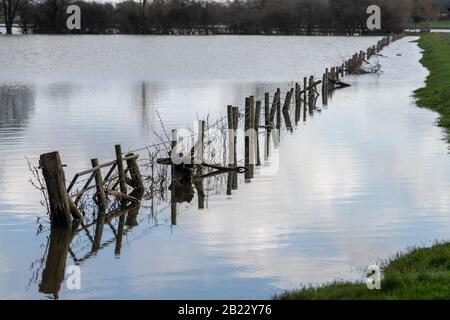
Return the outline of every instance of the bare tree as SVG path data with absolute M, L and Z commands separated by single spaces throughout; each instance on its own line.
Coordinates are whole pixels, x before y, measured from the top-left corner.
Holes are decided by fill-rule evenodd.
M 12 34 L 12 28 L 14 20 L 15 19 L 18 7 L 21 0 L 2 0 L 3 13 L 6 29 L 6 33 L 8 34 Z

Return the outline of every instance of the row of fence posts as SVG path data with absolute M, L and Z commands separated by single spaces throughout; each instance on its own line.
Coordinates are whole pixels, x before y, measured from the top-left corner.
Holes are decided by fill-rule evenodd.
M 347 74 L 355 74 L 366 58 L 377 53 L 394 40 L 398 40 L 401 36 L 392 37 L 388 36 L 382 39 L 374 46 L 368 48 L 366 52 L 361 51 L 345 62 L 340 66 L 336 66 L 326 69 L 321 80 L 315 81 L 313 76 L 303 78 L 303 91 L 300 83 L 295 83 L 294 88 L 290 88 L 286 93 L 283 105 L 281 107 L 281 89 L 277 89 L 271 102 L 269 92 L 264 93 L 264 106 L 262 101 L 256 101 L 254 96 L 246 97 L 244 110 L 245 146 L 244 156 L 245 166 L 245 181 L 250 181 L 254 176 L 255 166 L 261 166 L 259 132 L 262 127 L 265 131 L 264 154 L 264 160 L 268 161 L 270 153 L 270 135 L 274 133 L 273 140 L 279 142 L 279 131 L 281 127 L 281 115 L 288 113 L 293 100 L 295 107 L 295 123 L 299 121 L 303 102 L 305 116 L 308 106 L 310 114 L 314 110 L 318 93 L 316 87 L 322 82 L 322 89 L 323 105 L 327 104 L 328 97 L 339 83 L 339 78 Z M 143 193 L 144 183 L 136 160 L 138 156 L 131 153 L 124 156 L 120 145 L 115 145 L 116 160 L 105 164 L 100 164 L 97 158 L 91 160 L 92 168 L 77 174 L 67 190 L 66 186 L 64 168 L 58 152 L 45 153 L 40 156 L 40 163 L 47 189 L 49 204 L 51 225 L 57 227 L 69 227 L 73 218 L 82 220 L 82 215 L 76 204 L 83 194 L 90 189 L 89 185 L 94 179 L 96 191 L 95 201 L 101 208 L 105 206 L 109 194 L 121 199 L 122 204 L 126 204 L 130 199 L 127 193 L 129 185 L 139 193 Z M 228 150 L 235 150 L 228 153 L 228 166 L 237 168 L 237 140 L 236 133 L 240 116 L 239 108 L 229 105 L 227 109 L 228 131 L 234 133 L 228 140 Z M 83 188 L 78 194 L 74 202 L 69 193 L 79 175 L 92 174 Z M 237 171 L 228 171 L 227 193 L 237 189 Z M 111 175 L 116 167 L 118 173 L 117 182 L 112 189 L 105 190 L 104 186 L 105 182 L 111 180 Z M 201 144 L 203 150 L 206 122 L 200 121 L 197 142 Z M 177 142 L 177 130 L 172 130 L 172 150 Z M 288 130 L 293 129 L 290 117 L 285 116 L 285 125 Z M 101 169 L 107 166 L 111 167 L 104 180 Z M 260 125 L 260 115 L 264 110 L 264 126 Z M 197 158 L 195 163 L 203 163 L 203 153 Z M 172 165 L 172 178 L 174 173 L 174 165 Z M 115 190 L 118 184 L 120 192 Z
M 89 174 L 90 176 L 83 188 L 74 195 L 69 194 L 75 182 L 74 179 L 67 189 L 64 170 L 64 166 L 61 161 L 60 155 L 57 151 L 40 155 L 39 166 L 42 171 L 47 190 L 50 215 L 51 225 L 55 227 L 70 227 L 72 222 L 72 218 L 80 221 L 83 217 L 76 204 L 84 193 L 93 188 L 89 186 L 94 179 L 96 192 L 93 198 L 102 212 L 106 207 L 108 193 L 120 198 L 123 205 L 131 199 L 137 199 L 142 197 L 144 190 L 144 184 L 137 161 L 138 156 L 131 153 L 123 156 L 120 144 L 115 146 L 116 160 L 102 165 L 101 165 L 97 159 L 91 159 L 92 169 L 86 170 L 76 175 L 76 177 Z M 118 173 L 117 182 L 111 189 L 105 190 L 104 184 L 110 177 L 115 168 Z M 111 168 L 104 181 L 101 169 L 108 166 L 112 167 Z M 127 196 L 128 189 L 127 184 L 133 188 L 133 196 Z M 120 191 L 115 191 L 118 183 Z M 126 164 L 126 169 L 124 166 L 124 161 Z M 76 197 L 75 201 L 71 198 Z
M 116 160 L 101 165 L 98 159 L 91 159 L 92 168 L 78 173 L 66 189 L 64 166 L 57 151 L 40 155 L 40 163 L 47 189 L 50 207 L 51 231 L 46 262 L 42 274 L 42 280 L 39 286 L 39 291 L 48 294 L 52 294 L 57 298 L 65 273 L 66 260 L 69 252 L 76 263 L 81 263 L 106 245 L 101 243 L 103 224 L 109 224 L 115 236 L 115 254 L 119 256 L 126 225 L 132 227 L 137 224 L 136 220 L 140 204 L 124 209 L 129 199 L 141 199 L 144 189 L 144 183 L 137 161 L 138 156 L 132 153 L 123 154 L 120 145 L 115 145 Z M 265 129 L 264 154 L 264 161 L 268 161 L 270 154 L 270 134 L 274 133 L 274 142 L 279 142 L 279 133 L 276 129 L 281 129 L 281 113 L 284 114 L 286 128 L 293 128 L 287 114 L 293 98 L 295 105 L 295 123 L 299 122 L 303 103 L 305 118 L 308 107 L 311 114 L 315 106 L 315 83 L 313 77 L 304 77 L 302 91 L 300 83 L 296 83 L 294 88 L 288 91 L 282 108 L 281 107 L 281 92 L 278 88 L 271 102 L 269 93 L 265 92 L 263 105 L 252 96 L 246 98 L 245 111 L 245 128 L 255 128 L 256 138 L 252 140 L 249 135 L 245 140 L 245 161 L 252 170 L 246 170 L 246 181 L 254 176 L 254 168 L 251 159 L 255 159 L 256 166 L 261 165 L 259 146 L 259 129 Z M 91 188 L 96 190 L 94 197 L 99 209 L 95 222 L 85 225 L 82 220 L 83 216 L 77 206 L 81 196 Z M 349 60 L 343 66 L 326 69 L 322 81 L 322 94 L 325 106 L 328 95 L 336 88 L 336 81 L 349 72 Z M 70 246 L 73 238 L 81 230 L 85 231 L 92 243 L 91 251 L 83 257 L 76 257 Z M 228 126 L 229 132 L 237 132 L 240 116 L 239 108 L 229 105 L 227 109 Z M 233 150 L 233 154 L 228 154 L 228 167 L 237 168 L 237 134 L 229 137 L 227 149 Z M 111 212 L 105 213 L 108 193 L 121 199 L 121 207 Z M 237 171 L 228 171 L 227 195 L 238 188 Z M 195 180 L 194 183 L 198 191 L 198 208 L 204 208 L 205 197 L 202 180 Z M 378 44 L 368 49 L 366 55 L 368 59 L 390 43 L 389 39 L 385 38 Z M 73 194 L 69 194 L 78 177 L 90 174 L 82 189 Z M 199 131 L 196 143 L 204 144 L 206 121 L 199 121 Z M 176 203 L 171 201 L 172 208 L 171 221 L 172 225 L 176 225 Z M 117 231 L 110 223 L 111 219 L 120 216 Z M 87 228 L 95 223 L 95 232 L 93 237 L 89 234 Z M 260 114 L 264 111 L 264 125 L 260 126 Z M 110 167 L 108 172 L 104 177 L 100 169 Z M 203 161 L 203 152 L 197 155 L 197 161 Z M 111 188 L 106 188 L 105 183 L 115 182 Z M 402 35 L 391 37 L 392 41 L 398 40 Z M 132 186 L 133 190 L 128 196 L 128 186 Z M 116 168 L 118 173 L 116 177 L 111 176 Z M 252 141 L 256 141 L 256 146 L 252 145 Z M 118 186 L 120 191 L 114 191 Z M 128 215 L 123 214 L 128 209 Z M 93 180 L 95 185 L 90 186 Z M 171 139 L 176 141 L 176 136 Z

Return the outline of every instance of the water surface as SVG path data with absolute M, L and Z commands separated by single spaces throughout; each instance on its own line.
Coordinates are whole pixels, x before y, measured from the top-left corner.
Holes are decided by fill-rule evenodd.
M 116 220 L 103 233 L 104 247 L 92 256 L 89 236 L 80 233 L 72 242 L 67 264 L 78 262 L 82 269 L 82 290 L 69 290 L 62 284 L 57 297 L 65 299 L 103 298 L 264 298 L 304 283 L 322 283 L 339 278 L 361 280 L 362 268 L 411 245 L 430 244 L 432 240 L 448 238 L 450 227 L 448 150 L 441 130 L 434 125 L 437 114 L 415 106 L 411 92 L 423 85 L 427 72 L 419 63 L 420 49 L 406 37 L 386 48 L 380 58 L 383 74 L 347 77 L 353 87 L 337 91 L 326 107 L 300 123 L 294 134 L 285 133 L 279 149 L 280 167 L 276 175 L 261 175 L 258 170 L 251 184 L 243 184 L 229 197 L 223 193 L 223 184 L 206 185 L 206 209 L 197 209 L 197 199 L 178 206 L 177 224 L 172 226 L 169 204 L 143 202 L 135 227 L 127 226 L 119 254 L 115 245 Z M 325 67 L 341 63 L 348 56 L 375 43 L 379 38 L 311 37 L 149 37 L 133 36 L 91 37 L 26 36 L 22 37 L 0 37 L 0 49 L 8 54 L 0 55 L 0 107 L 0 298 L 54 298 L 53 294 L 39 292 L 46 256 L 49 232 L 36 233 L 36 219 L 46 212 L 39 204 L 40 196 L 27 182 L 29 177 L 24 156 L 35 162 L 40 153 L 59 150 L 69 179 L 77 171 L 90 167 L 90 158 L 113 159 L 115 142 L 129 150 L 158 141 L 154 133 L 162 130 L 157 111 L 168 128 L 191 126 L 196 117 L 221 118 L 228 104 L 242 106 L 246 95 L 263 98 L 264 92 L 287 88 L 289 83 L 310 74 L 320 77 Z

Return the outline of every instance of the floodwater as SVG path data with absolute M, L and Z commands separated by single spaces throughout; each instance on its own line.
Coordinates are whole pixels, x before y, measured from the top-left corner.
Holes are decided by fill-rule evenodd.
M 49 245 L 50 234 L 46 221 L 36 219 L 45 216 L 45 208 L 40 205 L 41 195 L 30 185 L 26 157 L 35 164 L 41 153 L 58 150 L 65 165 L 66 178 L 70 180 L 74 173 L 90 167 L 90 159 L 113 160 L 115 143 L 120 143 L 125 151 L 158 142 L 155 132 L 163 136 L 162 121 L 166 129 L 192 127 L 197 117 L 217 119 L 226 114 L 226 104 L 242 106 L 247 95 L 263 98 L 265 91 L 287 88 L 290 83 L 311 74 L 320 77 L 325 68 L 338 64 L 355 52 L 375 44 L 379 37 L 215 37 L 73 36 L 17 36 L 0 38 L 0 265 L 0 298 L 83 299 L 265 298 L 302 284 L 318 284 L 338 279 L 361 280 L 364 268 L 412 245 L 428 245 L 435 240 L 447 239 L 450 230 L 449 197 L 450 171 L 448 149 L 441 130 L 435 126 L 437 114 L 415 106 L 411 93 L 423 85 L 427 72 L 418 61 L 422 55 L 413 38 L 404 38 L 385 49 L 379 59 L 384 73 L 345 77 L 352 87 L 335 92 L 328 105 L 312 115 L 306 114 L 293 134 L 285 132 L 278 150 L 279 168 L 275 174 L 263 174 L 259 168 L 250 184 L 241 183 L 231 196 L 226 195 L 221 180 L 205 185 L 205 209 L 197 209 L 197 196 L 189 203 L 179 204 L 175 225 L 170 205 L 163 201 L 144 201 L 135 222 L 126 224 L 121 242 L 117 241 L 119 218 L 104 227 L 100 249 L 92 252 L 93 227 L 76 235 L 63 258 L 67 266 L 77 264 L 81 269 L 81 290 L 69 290 L 63 280 L 53 267 L 55 248 Z

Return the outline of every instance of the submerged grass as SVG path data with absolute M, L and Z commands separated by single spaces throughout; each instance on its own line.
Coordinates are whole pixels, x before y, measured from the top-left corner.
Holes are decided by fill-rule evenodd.
M 369 290 L 365 283 L 341 282 L 337 281 L 325 285 L 321 287 L 306 286 L 298 290 L 288 291 L 280 295 L 274 297 L 274 299 L 281 300 L 323 300 L 327 299 L 338 300 L 371 300 L 375 299 L 384 300 L 425 299 L 450 299 L 450 243 L 437 243 L 429 248 L 414 248 L 403 254 L 398 254 L 382 266 L 383 277 L 380 290 Z
M 424 51 L 421 63 L 431 72 L 426 81 L 426 87 L 420 89 L 415 92 L 417 99 L 417 105 L 421 107 L 426 107 L 439 113 L 440 117 L 437 124 L 445 129 L 447 141 L 450 142 L 450 33 L 429 33 L 422 35 L 419 41 L 419 45 Z

